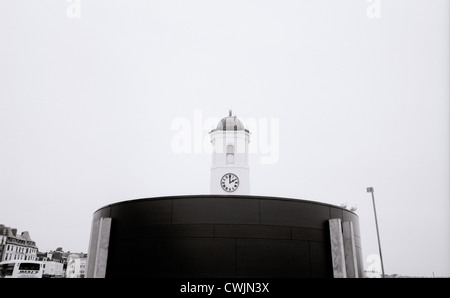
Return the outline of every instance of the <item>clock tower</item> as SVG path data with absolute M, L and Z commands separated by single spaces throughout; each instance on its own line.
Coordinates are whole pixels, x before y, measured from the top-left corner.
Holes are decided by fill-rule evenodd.
M 217 128 L 210 132 L 211 142 L 213 147 L 211 173 L 211 180 L 210 184 L 211 194 L 234 194 L 245 195 L 250 194 L 249 167 L 249 162 L 248 147 L 250 140 L 250 132 L 246 129 L 241 121 L 232 115 L 232 111 L 230 109 L 229 116 L 224 118 L 218 123 Z

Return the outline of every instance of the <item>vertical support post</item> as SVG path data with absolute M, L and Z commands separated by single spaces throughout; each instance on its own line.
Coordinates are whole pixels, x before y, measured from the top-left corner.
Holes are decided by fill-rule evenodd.
M 91 231 L 89 241 L 88 253 L 86 265 L 86 273 L 85 277 L 88 278 L 93 278 L 94 276 L 95 262 L 96 260 L 98 241 L 99 232 L 100 218 L 95 218 L 94 216 L 91 227 Z
M 362 253 L 362 249 L 360 247 L 357 251 L 358 261 L 358 271 L 359 277 L 363 278 L 365 277 L 364 268 L 364 261 Z
M 106 275 L 106 270 L 108 254 L 111 225 L 112 218 L 105 218 L 100 219 L 99 231 L 96 254 L 94 272 L 94 278 L 104 278 Z
M 85 278 L 100 278 L 105 277 L 106 273 L 106 269 L 109 245 L 110 233 L 111 227 L 111 223 L 112 219 L 104 217 L 105 218 L 94 218 L 92 223 L 89 243 L 88 254 L 87 258 L 85 274 Z
M 330 239 L 331 247 L 332 258 L 333 272 L 333 276 L 336 278 L 345 278 L 347 277 L 345 265 L 345 260 L 343 239 L 341 223 L 341 219 L 337 218 L 338 219 L 330 219 L 329 222 Z
M 342 224 L 343 232 L 344 250 L 345 258 L 346 272 L 348 278 L 359 278 L 358 271 L 355 244 L 353 228 L 353 222 L 343 222 Z

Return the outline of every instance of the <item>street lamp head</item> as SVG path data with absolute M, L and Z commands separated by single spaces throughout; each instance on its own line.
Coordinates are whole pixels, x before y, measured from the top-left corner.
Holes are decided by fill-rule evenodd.
M 369 193 L 373 193 L 374 192 L 374 188 L 372 187 L 367 187 L 367 192 Z

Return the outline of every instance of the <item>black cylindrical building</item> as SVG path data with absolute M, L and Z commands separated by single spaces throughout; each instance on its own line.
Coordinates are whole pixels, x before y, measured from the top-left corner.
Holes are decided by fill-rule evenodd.
M 362 268 L 361 241 L 358 216 L 349 210 L 337 206 L 311 201 L 274 197 L 226 195 L 182 196 L 160 197 L 126 201 L 105 206 L 94 213 L 89 250 L 87 276 L 94 277 L 94 270 L 98 270 L 96 263 L 98 258 L 104 258 L 105 277 L 220 277 L 333 277 L 333 268 L 328 219 L 336 219 L 353 224 L 353 236 L 360 277 L 363 273 Z M 110 220 L 107 243 L 99 237 L 99 221 L 105 218 Z

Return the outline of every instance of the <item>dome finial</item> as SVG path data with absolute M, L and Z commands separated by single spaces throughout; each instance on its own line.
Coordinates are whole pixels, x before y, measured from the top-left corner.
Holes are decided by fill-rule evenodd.
M 229 113 L 230 118 L 232 115 L 232 110 L 230 108 Z

